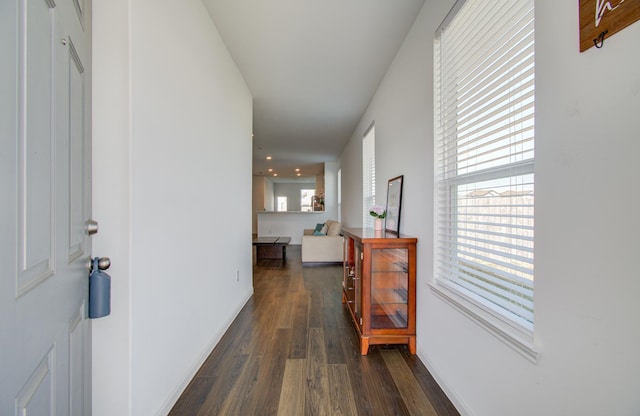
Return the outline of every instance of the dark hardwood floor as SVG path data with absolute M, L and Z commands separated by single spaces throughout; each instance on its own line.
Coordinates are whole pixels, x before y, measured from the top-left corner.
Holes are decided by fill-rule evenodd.
M 171 410 L 170 415 L 376 415 L 459 415 L 417 356 L 409 354 L 405 346 L 371 346 L 367 356 L 360 356 L 357 337 L 341 300 L 342 266 L 301 267 L 300 246 L 289 246 L 286 260 L 260 260 L 254 263 L 254 294 Z

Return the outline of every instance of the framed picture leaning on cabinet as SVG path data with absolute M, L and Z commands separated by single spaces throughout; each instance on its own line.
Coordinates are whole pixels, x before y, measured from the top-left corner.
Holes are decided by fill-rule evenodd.
M 386 212 L 385 231 L 391 232 L 399 234 L 402 196 L 403 182 L 403 174 L 388 181 Z

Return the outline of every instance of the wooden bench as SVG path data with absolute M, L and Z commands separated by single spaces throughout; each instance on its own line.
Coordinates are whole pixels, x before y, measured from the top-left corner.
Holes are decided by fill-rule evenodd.
M 286 259 L 286 246 L 291 242 L 291 237 L 258 237 L 253 240 L 253 244 L 256 248 L 256 255 L 257 259 Z

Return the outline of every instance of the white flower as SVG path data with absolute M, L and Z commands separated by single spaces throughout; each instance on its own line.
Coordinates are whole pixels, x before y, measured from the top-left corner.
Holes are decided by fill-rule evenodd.
M 376 218 L 380 218 L 381 219 L 385 218 L 386 214 L 386 210 L 385 207 L 379 205 L 375 205 L 371 207 L 370 211 L 370 215 Z

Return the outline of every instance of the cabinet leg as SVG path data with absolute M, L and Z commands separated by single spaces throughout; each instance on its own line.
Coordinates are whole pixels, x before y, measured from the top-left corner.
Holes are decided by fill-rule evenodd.
M 361 355 L 366 355 L 368 354 L 369 344 L 369 339 L 367 338 L 361 338 L 360 342 L 361 352 L 360 350 Z
M 410 337 L 409 338 L 409 344 L 408 342 L 409 351 L 410 353 L 415 355 L 416 353 L 416 337 L 414 336 Z

